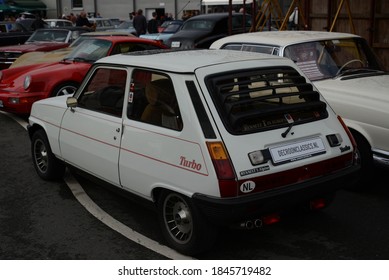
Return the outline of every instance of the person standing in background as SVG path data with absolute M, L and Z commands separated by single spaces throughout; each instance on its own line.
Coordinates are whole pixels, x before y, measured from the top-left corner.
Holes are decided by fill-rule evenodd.
M 151 34 L 158 33 L 158 27 L 157 14 L 158 13 L 154 12 L 152 14 L 152 20 L 151 18 L 148 22 L 147 30 L 148 28 L 148 33 Z
M 39 13 L 38 15 L 37 13 L 36 18 L 32 23 L 31 26 L 32 30 L 35 30 L 43 28 L 49 27 L 47 22 L 45 22 L 41 17 Z
M 72 21 L 73 25 L 76 25 L 77 17 L 72 13 L 70 13 L 69 20 Z
M 81 11 L 80 14 L 76 20 L 76 26 L 79 26 L 92 28 L 93 24 L 89 22 L 88 17 L 87 19 L 87 15 L 85 11 Z
M 133 25 L 136 30 L 137 34 L 138 37 L 143 34 L 146 34 L 147 28 L 147 22 L 146 18 L 143 14 L 143 10 L 141 9 L 140 8 L 137 12 L 137 13 L 133 19 Z

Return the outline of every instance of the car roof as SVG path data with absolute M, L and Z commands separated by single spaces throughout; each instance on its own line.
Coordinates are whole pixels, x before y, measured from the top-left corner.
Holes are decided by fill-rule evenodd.
M 60 27 L 42 28 L 35 30 L 36 31 L 53 31 L 57 30 L 66 31 L 72 31 L 81 30 L 90 31 L 90 29 L 85 27 L 79 26 L 62 26 Z
M 334 32 L 316 31 L 265 31 L 263 32 L 253 32 L 233 35 L 220 39 L 213 44 L 210 48 L 218 48 L 227 43 L 235 42 L 254 43 L 258 43 L 271 45 L 276 46 L 283 46 L 306 42 L 322 40 L 338 39 L 354 37 L 360 37 L 354 34 Z
M 199 20 L 208 19 L 208 20 L 212 20 L 216 21 L 221 19 L 223 18 L 227 18 L 229 17 L 229 13 L 225 13 L 227 12 L 223 13 L 218 13 L 202 14 L 191 17 L 185 21 Z M 241 13 L 232 13 L 233 16 L 240 15 L 244 15 Z
M 287 65 L 292 62 L 288 59 L 281 57 L 251 52 L 240 52 L 229 50 L 212 50 L 206 49 L 184 50 L 178 50 L 166 49 L 164 50 L 154 50 L 138 52 L 133 52 L 106 57 L 98 61 L 98 63 L 107 63 L 121 65 L 129 65 L 137 67 L 145 67 L 159 69 L 166 71 L 184 73 L 193 73 L 196 69 L 207 66 L 231 62 L 245 61 L 246 60 L 251 61 L 256 59 L 263 60 L 282 60 Z
M 129 32 L 125 32 L 113 31 L 116 29 L 113 29 L 109 31 L 108 30 L 102 31 L 96 31 L 85 33 L 80 34 L 80 36 L 115 36 L 134 36 L 134 35 L 127 33 Z
M 130 36 L 116 35 L 118 36 L 111 35 L 108 35 L 104 36 L 94 36 L 96 37 L 91 36 L 91 39 L 98 39 L 107 40 L 115 43 L 118 42 L 125 42 L 146 43 L 158 45 L 162 44 L 158 42 L 153 40 L 141 38 L 134 36 Z
M 48 19 L 44 19 L 44 21 L 59 21 L 72 22 L 70 20 L 64 19 L 50 18 L 46 18 Z
M 93 18 L 88 18 L 89 21 L 111 21 L 111 18 L 99 18 L 91 17 Z
M 169 21 L 164 21 L 168 23 L 168 25 L 173 24 L 181 24 L 185 21 L 181 20 L 167 20 Z

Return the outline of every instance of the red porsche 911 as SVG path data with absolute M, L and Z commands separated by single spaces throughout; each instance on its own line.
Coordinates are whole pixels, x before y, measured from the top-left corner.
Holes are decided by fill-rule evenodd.
M 84 41 L 73 50 L 69 55 L 59 62 L 34 64 L 7 69 L 0 71 L 0 110 L 21 115 L 29 115 L 33 102 L 42 99 L 50 97 L 68 94 L 73 94 L 79 86 L 87 72 L 94 62 L 103 57 L 121 53 L 147 50 L 168 48 L 159 42 L 147 39 L 142 39 L 137 37 L 117 36 L 101 36 L 99 37 L 92 37 Z

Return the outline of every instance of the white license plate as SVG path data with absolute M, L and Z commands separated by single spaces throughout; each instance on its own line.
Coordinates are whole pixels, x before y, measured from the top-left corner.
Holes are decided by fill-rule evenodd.
M 305 139 L 297 142 L 293 142 L 275 147 L 271 147 L 269 150 L 271 154 L 273 162 L 276 165 L 290 162 L 295 161 L 325 153 L 326 152 L 324 144 L 321 138 L 318 137 L 316 138 Z
M 171 48 L 179 48 L 181 45 L 182 44 L 178 41 L 173 41 L 171 44 Z

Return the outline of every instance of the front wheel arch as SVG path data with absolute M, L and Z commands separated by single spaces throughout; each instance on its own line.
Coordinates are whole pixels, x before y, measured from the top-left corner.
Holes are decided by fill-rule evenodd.
M 38 129 L 31 133 L 31 154 L 33 162 L 34 167 L 37 173 L 42 179 L 47 180 L 57 180 L 62 178 L 65 172 L 66 167 L 63 161 L 59 160 L 53 153 L 51 149 L 50 144 L 45 131 L 42 129 Z

